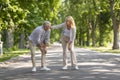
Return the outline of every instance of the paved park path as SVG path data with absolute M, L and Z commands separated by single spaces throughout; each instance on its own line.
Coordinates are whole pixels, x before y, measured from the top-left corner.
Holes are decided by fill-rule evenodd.
M 38 50 L 36 53 L 36 58 L 37 68 L 37 72 L 32 72 L 31 69 L 31 64 L 30 55 L 29 53 L 24 55 L 22 55 L 18 57 L 13 58 L 3 63 L 0 63 L 0 80 L 120 80 L 120 55 L 108 53 L 101 53 L 93 51 L 88 49 L 80 48 L 75 48 L 75 51 L 77 56 L 79 68 L 79 70 L 72 70 L 70 66 L 68 70 L 62 70 L 62 50 L 61 46 L 57 45 L 56 46 L 52 46 L 52 47 L 48 49 L 47 60 L 47 65 L 53 70 L 49 71 L 40 71 L 40 57 L 41 59 L 40 53 Z M 70 59 L 68 56 L 68 58 L 70 64 Z

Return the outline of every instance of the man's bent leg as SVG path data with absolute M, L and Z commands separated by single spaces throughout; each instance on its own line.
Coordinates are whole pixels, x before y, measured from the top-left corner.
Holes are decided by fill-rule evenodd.
M 32 67 L 33 67 L 32 71 L 36 71 L 36 67 L 35 58 L 35 45 L 34 47 L 31 41 L 29 41 L 30 48 L 31 54 Z
M 40 48 L 41 52 L 41 70 L 50 70 L 50 68 L 47 68 L 46 65 L 46 55 L 47 51 L 46 48 Z
M 46 63 L 45 65 L 46 54 L 42 53 L 41 56 L 41 67 L 45 67 Z

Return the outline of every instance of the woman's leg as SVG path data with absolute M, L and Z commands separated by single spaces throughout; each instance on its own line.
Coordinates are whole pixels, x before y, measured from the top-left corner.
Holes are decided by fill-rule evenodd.
M 67 42 L 63 40 L 62 39 L 62 43 L 63 53 L 63 67 L 64 65 L 63 69 L 67 69 L 67 55 L 66 53 L 67 49 L 66 51 L 67 43 Z
M 30 52 L 31 50 L 31 55 L 32 67 L 33 67 L 32 71 L 36 71 L 36 67 L 35 58 L 35 49 L 36 47 L 32 45 L 34 44 L 30 41 L 29 40 Z
M 77 65 L 77 61 L 76 56 L 74 52 L 74 43 L 72 43 L 70 44 L 71 46 L 67 49 L 70 51 L 71 61 L 71 65 L 76 67 L 74 68 L 77 69 L 78 69 Z M 69 47 L 69 43 L 68 45 Z

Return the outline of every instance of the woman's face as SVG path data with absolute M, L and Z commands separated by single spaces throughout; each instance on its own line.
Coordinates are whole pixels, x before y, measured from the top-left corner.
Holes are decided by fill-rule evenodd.
M 71 22 L 70 21 L 66 21 L 67 28 L 71 28 Z

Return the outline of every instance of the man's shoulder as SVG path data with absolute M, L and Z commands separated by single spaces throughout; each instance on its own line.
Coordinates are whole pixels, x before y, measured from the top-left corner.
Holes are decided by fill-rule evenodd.
M 42 28 L 44 26 L 38 26 L 35 28 Z
M 43 26 L 37 26 L 36 29 L 38 30 L 39 29 L 43 29 Z

